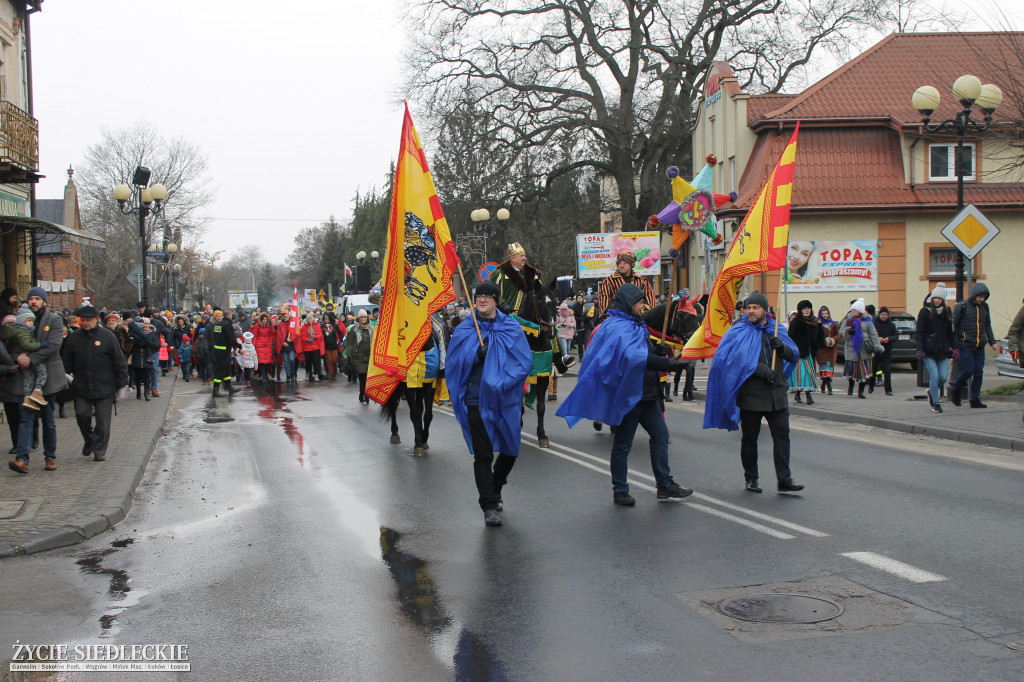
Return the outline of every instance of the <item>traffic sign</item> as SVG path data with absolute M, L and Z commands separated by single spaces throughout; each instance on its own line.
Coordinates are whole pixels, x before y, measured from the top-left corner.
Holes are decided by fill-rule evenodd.
M 136 287 L 140 286 L 143 271 L 142 266 L 137 266 L 127 275 L 127 279 L 129 283 Z
M 480 282 L 487 281 L 499 266 L 498 263 L 492 262 L 486 262 L 478 269 L 478 278 Z
M 979 209 L 972 204 L 968 204 L 942 229 L 942 233 L 967 259 L 972 259 L 990 242 L 1000 233 L 999 228 L 986 218 Z

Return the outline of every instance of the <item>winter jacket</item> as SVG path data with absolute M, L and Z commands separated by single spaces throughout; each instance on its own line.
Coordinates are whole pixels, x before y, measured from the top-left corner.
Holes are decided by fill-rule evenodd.
M 23 387 L 23 379 L 20 373 L 19 368 L 14 358 L 0 341 L 0 402 L 8 403 L 21 402 L 24 396 Z
M 225 317 L 219 323 L 211 319 L 206 328 L 206 333 L 210 343 L 211 354 L 211 358 L 219 352 L 223 353 L 227 353 L 240 347 L 234 328 L 230 321 Z
M 0 333 L 0 337 L 8 351 L 16 356 L 22 353 L 27 353 L 39 350 L 41 347 L 40 342 L 36 340 L 34 330 L 14 323 L 9 323 L 4 325 Z
M 834 366 L 837 359 L 838 351 L 838 344 L 840 340 L 839 324 L 832 324 L 827 327 L 823 324 L 821 324 L 823 335 L 822 340 L 824 344 L 815 351 L 815 359 L 819 365 L 828 363 Z M 828 339 L 832 339 L 832 344 L 828 345 Z
M 870 317 L 862 316 L 856 319 L 848 317 L 840 324 L 840 333 L 845 342 L 844 349 L 844 361 L 867 360 L 873 358 L 875 352 L 882 349 L 877 332 Z M 863 331 L 863 341 L 859 357 L 855 352 L 853 344 L 854 327 L 855 323 L 861 323 Z
M 883 358 L 891 357 L 892 353 L 892 340 L 898 337 L 898 331 L 895 324 L 891 318 L 885 322 L 875 318 L 875 329 L 880 341 Z M 887 338 L 890 340 L 886 343 L 882 343 L 881 338 Z
M 193 351 L 193 358 L 197 364 L 205 364 L 211 361 L 211 350 L 208 338 L 205 333 L 197 335 L 192 347 Z
M 276 330 L 275 363 L 279 364 L 283 362 L 282 352 L 288 350 L 295 351 L 294 334 L 290 326 L 290 317 L 288 320 L 282 319 L 278 322 Z
M 558 337 L 562 339 L 571 340 L 575 338 L 577 329 L 576 322 L 571 310 L 567 309 L 563 312 L 561 309 L 555 319 L 556 324 L 558 328 Z
M 344 341 L 345 350 L 358 374 L 367 374 L 372 345 L 373 330 L 371 326 L 367 325 L 364 331 L 358 323 L 349 328 Z
M 817 318 L 812 316 L 810 323 L 798 315 L 788 327 L 789 336 L 796 343 L 801 359 L 814 353 L 820 348 L 824 346 L 824 330 Z
M 958 303 L 953 314 L 954 333 L 958 344 L 973 348 L 977 348 L 987 344 L 992 346 L 998 342 L 993 332 L 991 322 L 991 316 L 987 302 L 989 291 L 986 285 L 982 283 L 976 283 L 972 288 L 967 299 Z M 977 295 L 984 295 L 985 299 L 979 304 L 974 301 Z
M 269 364 L 273 362 L 276 340 L 276 331 L 272 325 L 263 326 L 262 321 L 250 327 L 250 331 L 253 335 L 253 339 L 252 343 L 257 353 L 259 364 Z
M 43 391 L 44 395 L 50 395 L 55 394 L 67 388 L 68 384 L 60 355 L 60 349 L 62 344 L 64 326 L 60 316 L 46 308 L 41 314 L 36 314 L 36 339 L 40 342 L 49 342 L 50 346 L 27 354 L 32 365 L 46 364 L 48 375 Z
M 177 349 L 179 360 L 182 364 L 191 363 L 193 358 L 193 348 L 190 343 L 189 345 L 182 343 Z
M 1017 351 L 1024 350 L 1024 306 L 1018 312 L 1010 326 L 1009 330 L 1007 334 L 1008 340 L 1008 350 L 1013 351 Z
M 241 345 L 240 362 L 241 367 L 247 369 L 255 369 L 259 363 L 259 359 L 256 347 L 249 343 L 244 343 Z
M 344 341 L 345 330 L 345 326 L 337 326 L 333 323 L 329 321 L 325 321 L 321 323 L 324 347 L 326 351 L 338 350 L 339 346 Z
M 789 383 L 784 373 L 785 361 L 794 362 L 797 358 L 791 347 L 784 345 L 776 354 L 769 345 L 768 334 L 764 334 L 758 359 L 758 364 L 751 376 L 741 384 L 737 397 L 737 406 L 742 410 L 765 412 L 774 412 L 788 409 L 788 397 Z M 773 382 L 766 381 L 768 369 L 774 369 L 775 375 Z M 769 317 L 769 324 L 775 324 Z M 774 364 L 769 367 L 769 360 Z
M 325 351 L 323 333 L 320 324 L 312 321 L 308 321 L 301 324 L 294 336 L 295 340 L 295 348 L 297 356 L 300 360 L 304 360 L 304 354 L 308 351 L 316 351 L 323 356 Z
M 916 329 L 916 345 L 918 351 L 923 351 L 927 357 L 938 359 L 947 359 L 952 356 L 952 351 L 956 344 L 951 318 L 947 306 L 943 305 L 943 314 L 933 316 L 931 306 L 923 306 L 917 318 Z
M 150 330 L 147 334 L 140 324 L 134 322 L 128 326 L 134 342 L 131 363 L 133 369 L 153 368 L 154 362 L 153 351 L 160 348 L 160 333 L 151 325 Z
M 92 400 L 112 398 L 118 389 L 128 385 L 128 374 L 126 362 L 117 339 L 113 332 L 104 327 L 97 326 L 93 329 L 80 329 L 67 337 L 63 351 L 63 369 L 75 377 L 70 390 L 74 397 Z

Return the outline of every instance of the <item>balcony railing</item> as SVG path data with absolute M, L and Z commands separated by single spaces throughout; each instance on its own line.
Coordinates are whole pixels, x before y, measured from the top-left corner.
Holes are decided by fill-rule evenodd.
M 0 105 L 0 164 L 11 164 L 34 173 L 38 171 L 38 154 L 39 148 L 38 121 L 26 112 L 8 101 L 2 101 Z

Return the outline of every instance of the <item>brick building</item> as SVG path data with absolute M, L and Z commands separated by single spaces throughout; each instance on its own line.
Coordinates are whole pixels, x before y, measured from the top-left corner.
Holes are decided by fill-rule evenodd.
M 36 264 L 37 284 L 49 292 L 48 300 L 50 307 L 57 309 L 64 308 L 73 309 L 82 303 L 83 298 L 92 294 L 88 284 L 88 275 L 85 256 L 88 249 L 101 248 L 103 240 L 99 236 L 82 229 L 77 189 L 73 179 L 74 170 L 69 168 L 67 182 L 63 199 L 36 199 L 37 218 L 65 227 L 65 231 L 36 234 Z

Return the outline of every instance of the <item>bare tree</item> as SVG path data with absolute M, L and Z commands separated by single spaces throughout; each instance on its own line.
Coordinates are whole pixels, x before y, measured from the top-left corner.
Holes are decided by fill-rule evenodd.
M 333 219 L 329 222 L 301 229 L 295 239 L 295 246 L 292 252 L 286 257 L 286 262 L 291 269 L 302 276 L 309 278 L 314 277 L 321 267 L 324 258 L 326 237 Z
M 152 170 L 152 183 L 160 182 L 168 188 L 168 196 L 158 217 L 147 220 L 146 243 L 165 240 L 171 235 L 181 242 L 196 243 L 208 219 L 203 212 L 216 193 L 208 177 L 208 162 L 201 149 L 183 138 L 165 139 L 153 124 L 140 122 L 125 128 L 102 130 L 100 142 L 87 148 L 83 164 L 79 167 L 77 178 L 84 227 L 105 237 L 106 248 L 90 258 L 87 264 L 96 300 L 107 305 L 126 305 L 137 296 L 126 278 L 130 270 L 139 264 L 142 249 L 136 216 L 123 216 L 112 194 L 113 187 L 130 181 L 136 167 L 142 164 Z
M 459 107 L 489 112 L 489 122 L 480 151 L 504 155 L 500 164 L 520 171 L 519 160 L 528 156 L 528 171 L 546 182 L 534 186 L 546 191 L 554 179 L 585 167 L 614 179 L 625 229 L 640 229 L 666 185 L 662 172 L 667 165 L 683 165 L 688 156 L 691 126 L 709 67 L 715 59 L 729 58 L 740 78 L 759 91 L 777 91 L 820 51 L 842 52 L 862 43 L 866 36 L 889 25 L 891 6 L 914 0 L 681 0 L 677 2 L 649 0 L 419 0 L 409 23 L 421 30 L 409 48 L 406 94 L 426 105 L 432 122 Z M 559 154 L 535 154 L 536 150 L 559 149 Z

